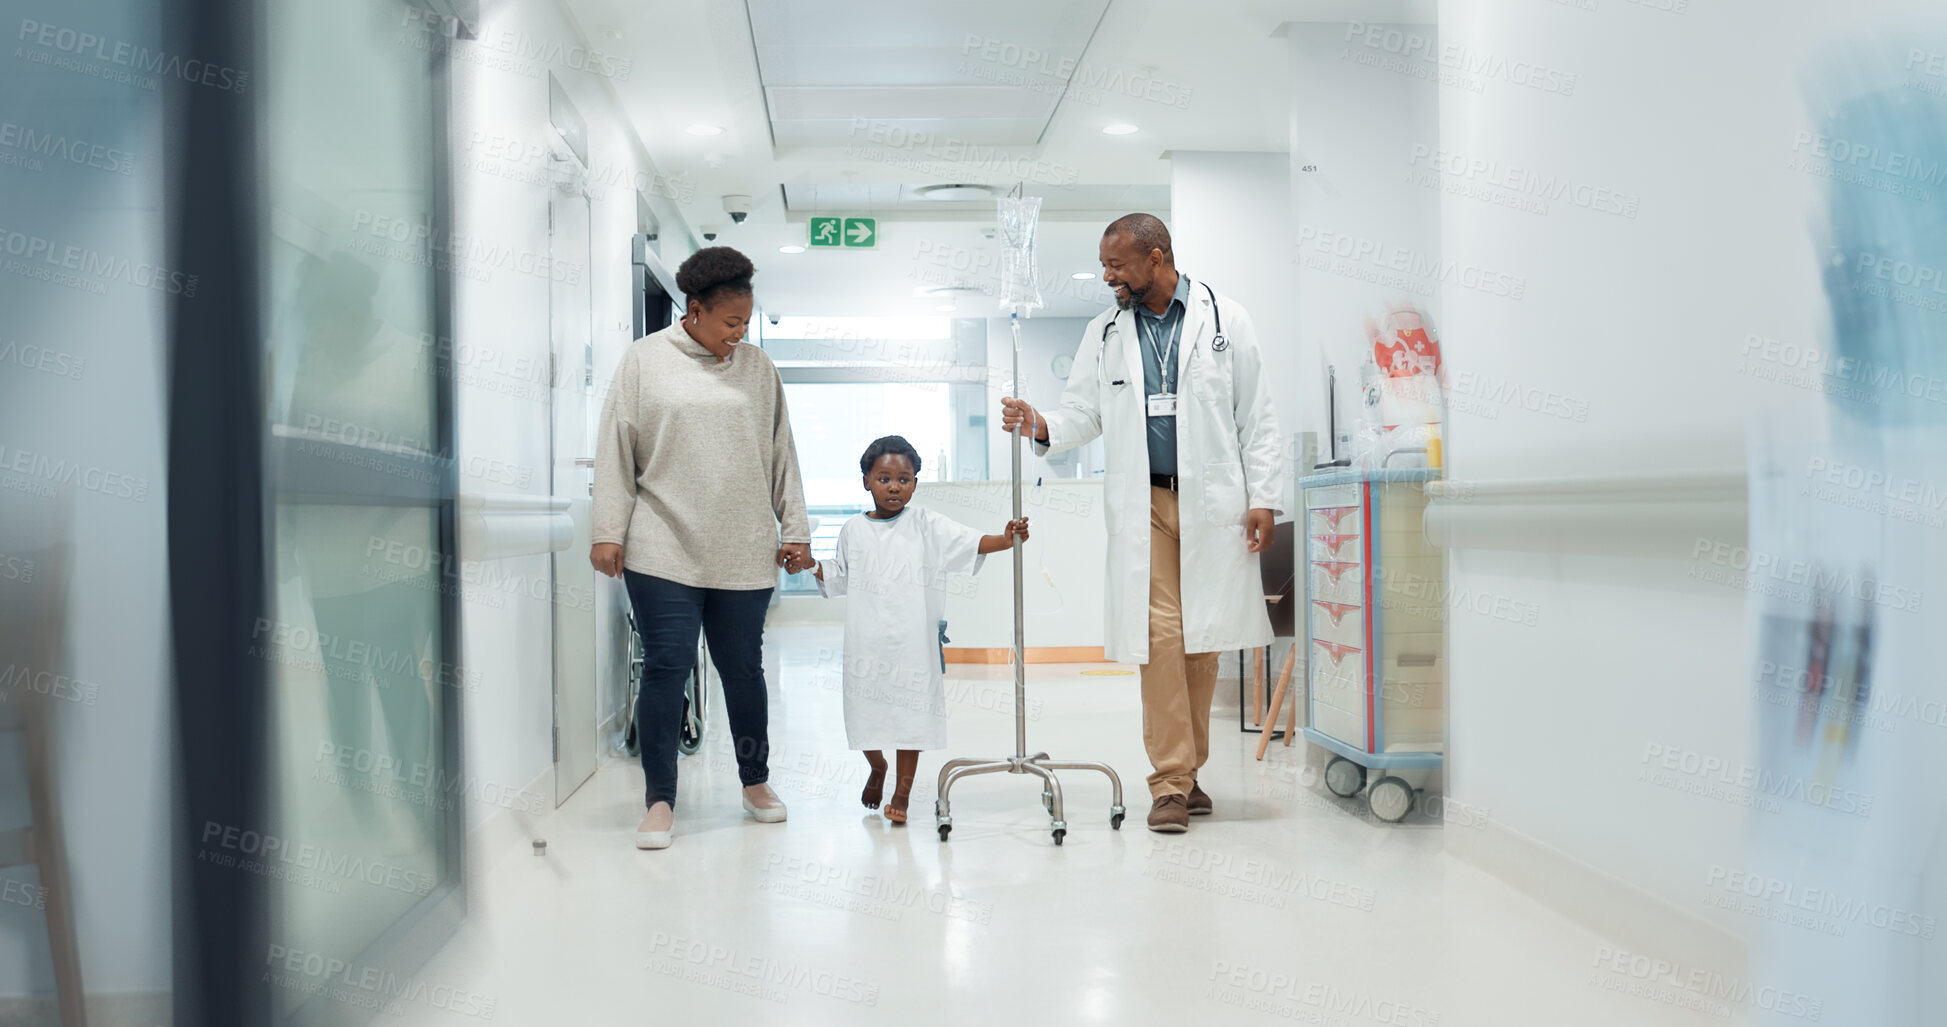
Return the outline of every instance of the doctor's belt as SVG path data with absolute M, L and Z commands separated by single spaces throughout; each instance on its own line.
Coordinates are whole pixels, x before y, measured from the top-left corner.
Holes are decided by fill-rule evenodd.
M 1173 492 L 1178 491 L 1179 479 L 1178 475 L 1168 475 L 1151 473 L 1150 482 L 1153 487 L 1168 489 Z

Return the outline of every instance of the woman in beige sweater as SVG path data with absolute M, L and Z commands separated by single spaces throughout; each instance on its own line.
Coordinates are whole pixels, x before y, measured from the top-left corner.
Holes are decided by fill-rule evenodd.
M 645 815 L 637 830 L 637 848 L 663 848 L 670 845 L 677 788 L 677 744 L 683 685 L 693 664 L 700 629 L 720 676 L 743 789 L 743 808 L 762 823 L 784 821 L 785 807 L 768 785 L 767 695 L 762 656 L 762 630 L 778 566 L 794 572 L 812 567 L 809 527 L 781 378 L 763 350 L 741 343 L 753 312 L 752 262 L 730 247 L 708 247 L 695 253 L 678 268 L 677 284 L 686 296 L 687 310 L 680 322 L 636 341 L 622 357 L 598 427 L 591 559 L 598 571 L 625 581 L 646 653 L 637 706 L 637 727 L 646 782 Z

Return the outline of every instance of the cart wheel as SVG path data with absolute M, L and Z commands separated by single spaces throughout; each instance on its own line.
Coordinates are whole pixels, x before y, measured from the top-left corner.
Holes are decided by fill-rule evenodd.
M 1388 776 L 1373 784 L 1368 793 L 1368 805 L 1375 816 L 1389 823 L 1399 823 L 1411 809 L 1413 801 L 1413 788 L 1400 778 Z
M 1125 814 L 1120 811 L 1111 815 L 1110 822 L 1112 830 L 1119 830 L 1124 820 Z
M 942 824 L 938 825 L 938 834 L 940 842 L 947 842 L 951 829 L 951 824 Z
M 1340 797 L 1348 798 L 1356 794 L 1365 787 L 1367 775 L 1364 767 L 1350 760 L 1335 756 L 1325 769 L 1324 780 L 1329 790 Z
M 1052 833 L 1054 842 L 1057 846 L 1061 846 L 1066 832 L 1064 828 L 1055 828 Z

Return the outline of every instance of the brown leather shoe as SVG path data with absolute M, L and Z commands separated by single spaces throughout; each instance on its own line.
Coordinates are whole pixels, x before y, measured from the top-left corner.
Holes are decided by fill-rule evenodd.
M 1185 796 L 1177 794 L 1166 794 L 1154 800 L 1153 806 L 1148 818 L 1148 826 L 1151 831 L 1164 833 L 1182 833 L 1188 830 L 1188 813 Z
M 1193 816 L 1202 815 L 1210 815 L 1213 811 L 1213 803 L 1211 797 L 1201 790 L 1200 786 L 1193 782 L 1193 786 L 1187 797 L 1186 801 L 1188 814 Z

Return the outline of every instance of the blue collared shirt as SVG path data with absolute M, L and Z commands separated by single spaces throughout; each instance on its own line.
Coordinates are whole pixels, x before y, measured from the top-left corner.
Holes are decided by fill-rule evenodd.
M 1176 380 L 1182 328 L 1190 287 L 1188 276 L 1179 273 L 1172 299 L 1163 314 L 1155 314 L 1142 304 L 1133 304 L 1137 314 L 1138 346 L 1143 364 L 1144 397 L 1177 390 L 1179 384 Z M 1173 475 L 1177 473 L 1176 417 L 1167 416 L 1147 416 L 1147 442 L 1151 474 Z M 1166 353 L 1171 356 L 1170 367 L 1163 369 L 1159 357 Z

